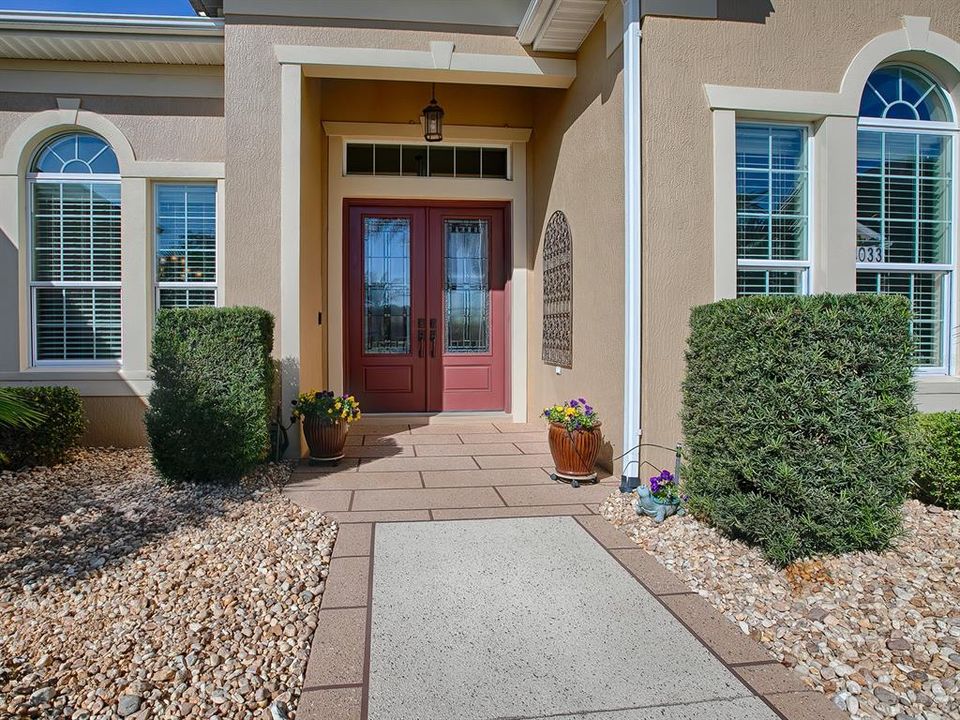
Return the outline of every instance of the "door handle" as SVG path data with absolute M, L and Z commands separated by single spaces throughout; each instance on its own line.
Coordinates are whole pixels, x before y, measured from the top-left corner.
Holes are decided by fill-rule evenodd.
M 430 343 L 430 356 L 435 358 L 435 346 L 437 331 L 437 321 L 435 318 L 431 318 L 429 323 L 430 331 L 429 337 Z
M 418 357 L 423 357 L 425 332 L 425 318 L 417 318 L 417 330 L 418 352 Z

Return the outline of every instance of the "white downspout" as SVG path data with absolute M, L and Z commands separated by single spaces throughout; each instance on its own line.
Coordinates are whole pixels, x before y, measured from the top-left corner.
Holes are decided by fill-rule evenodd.
M 624 116 L 625 227 L 624 384 L 623 437 L 623 468 L 621 482 L 621 491 L 633 489 L 639 476 L 639 450 L 635 448 L 640 443 L 641 427 L 641 271 L 642 267 L 641 244 L 642 197 L 641 152 L 640 0 L 623 0 Z

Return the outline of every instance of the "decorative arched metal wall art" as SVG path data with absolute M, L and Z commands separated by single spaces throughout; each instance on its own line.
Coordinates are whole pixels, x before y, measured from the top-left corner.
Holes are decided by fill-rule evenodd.
M 573 273 L 572 235 L 565 214 L 558 210 L 551 217 L 546 227 L 543 249 L 543 324 L 542 359 L 546 363 L 571 369 L 573 356 L 572 337 L 572 307 Z

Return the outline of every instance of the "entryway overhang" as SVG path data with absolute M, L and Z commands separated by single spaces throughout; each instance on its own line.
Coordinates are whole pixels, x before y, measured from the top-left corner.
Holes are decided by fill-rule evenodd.
M 280 308 L 278 334 L 282 373 L 282 403 L 287 408 L 301 388 L 301 240 L 304 231 L 301 196 L 303 185 L 302 144 L 309 79 L 383 80 L 539 88 L 568 88 L 577 76 L 575 59 L 533 57 L 517 44 L 515 54 L 458 53 L 453 42 L 434 41 L 424 50 L 275 45 L 275 57 L 281 66 L 281 151 Z M 526 260 L 527 216 L 526 144 L 531 128 L 450 125 L 445 128 L 445 140 L 503 144 L 509 147 L 515 173 L 506 180 L 465 178 L 454 183 L 442 182 L 430 183 L 429 193 L 432 199 L 462 199 L 509 202 L 512 210 L 509 223 L 514 243 L 509 322 L 510 383 L 508 392 L 510 417 L 519 422 L 527 417 L 526 376 L 526 317 L 527 273 Z M 419 124 L 324 123 L 324 132 L 331 141 L 328 149 L 329 207 L 324 233 L 331 239 L 327 257 L 329 278 L 328 297 L 336 297 L 340 282 L 342 215 L 340 207 L 346 197 L 420 197 L 430 179 L 406 178 L 375 177 L 367 179 L 345 176 L 341 165 L 347 138 L 389 138 L 395 141 L 419 134 Z M 327 349 L 329 382 L 334 386 L 343 378 L 343 358 L 334 339 Z M 333 302 L 323 322 L 328 338 L 337 338 L 342 331 L 342 313 Z M 298 438 L 292 438 L 290 454 L 299 454 Z
M 276 45 L 275 54 L 279 64 L 300 66 L 304 75 L 310 77 L 380 80 L 437 82 L 553 88 L 569 88 L 576 76 L 576 61 L 571 59 L 536 57 L 525 53 L 511 54 L 494 54 L 457 52 L 454 42 L 431 41 L 429 50 L 409 50 L 374 48 Z

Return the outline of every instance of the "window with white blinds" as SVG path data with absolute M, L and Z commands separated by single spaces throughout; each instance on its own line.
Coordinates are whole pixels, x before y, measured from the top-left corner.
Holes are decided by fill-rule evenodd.
M 217 280 L 216 184 L 156 184 L 155 189 L 156 303 L 157 309 L 217 305 Z
M 736 134 L 737 249 L 737 296 L 761 294 L 790 295 L 806 293 L 808 288 L 809 262 L 809 184 L 807 127 L 798 125 L 745 123 L 737 123 Z
M 912 329 L 917 367 L 943 373 L 949 366 L 950 302 L 954 272 L 952 250 L 954 233 L 953 176 L 956 129 L 951 123 L 950 110 L 942 90 L 933 80 L 911 67 L 887 66 L 874 71 L 869 78 L 861 102 L 857 152 L 857 292 L 903 295 L 909 299 L 913 310 Z
M 30 299 L 34 364 L 118 363 L 121 357 L 120 284 L 121 277 L 120 190 L 117 160 L 110 146 L 97 136 L 72 133 L 54 138 L 39 151 L 28 175 L 31 232 L 30 279 Z

